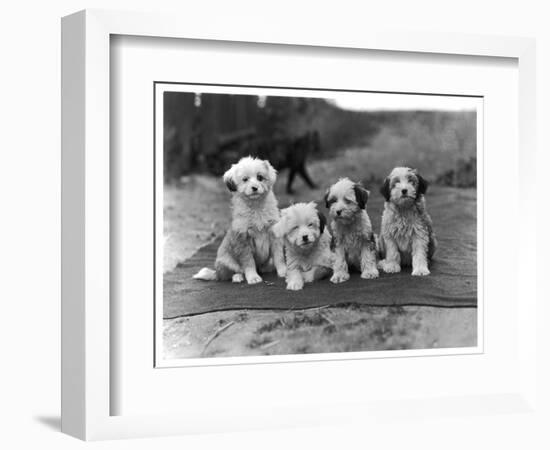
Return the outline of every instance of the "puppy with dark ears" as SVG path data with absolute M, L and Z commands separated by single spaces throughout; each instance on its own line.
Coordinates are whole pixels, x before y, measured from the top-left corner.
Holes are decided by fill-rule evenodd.
M 414 169 L 408 169 L 411 170 L 412 177 L 416 177 L 415 195 L 418 199 L 421 196 L 426 194 L 428 186 L 428 182 Z M 392 194 L 392 181 L 389 175 L 385 179 L 380 191 L 386 201 L 390 201 L 390 198 Z
M 283 239 L 286 258 L 286 274 L 287 290 L 301 290 L 305 283 L 312 282 L 330 275 L 334 260 L 334 256 L 330 248 L 331 238 L 326 226 L 326 220 L 323 214 L 318 211 L 315 202 L 295 204 L 281 211 L 281 219 L 273 228 L 275 236 Z
M 412 265 L 412 276 L 424 276 L 430 273 L 428 265 L 436 249 L 436 240 L 431 218 L 426 210 L 425 196 L 428 186 L 426 180 L 414 169 L 406 167 L 396 167 L 385 180 L 380 190 L 386 201 L 383 212 L 379 245 L 380 254 L 382 259 L 379 263 L 379 268 L 385 272 L 390 273 L 400 272 L 402 265 Z
M 285 266 L 282 241 L 274 236 L 272 227 L 280 218 L 277 200 L 272 189 L 276 179 L 276 171 L 268 161 L 249 157 L 242 159 L 225 172 L 222 178 L 232 195 L 232 222 L 218 250 L 214 270 L 207 268 L 202 269 L 192 278 L 204 280 L 226 280 L 230 279 L 234 282 L 241 282 L 245 280 L 250 284 L 260 283 L 262 279 L 259 273 L 276 270 L 280 278 L 285 276 Z
M 356 183 L 347 178 L 343 178 L 329 188 L 325 197 L 326 204 L 331 220 L 331 228 L 334 236 L 335 250 L 335 260 L 334 273 L 331 279 L 332 283 L 340 283 L 349 280 L 349 266 L 361 272 L 361 277 L 365 279 L 377 278 L 379 274 L 376 262 L 376 239 L 372 229 L 371 221 L 367 213 L 367 204 L 370 193 L 360 183 Z

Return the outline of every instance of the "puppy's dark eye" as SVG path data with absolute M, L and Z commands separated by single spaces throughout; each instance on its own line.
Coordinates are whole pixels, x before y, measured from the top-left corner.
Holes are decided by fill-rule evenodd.
M 243 182 L 247 182 L 249 179 L 249 177 L 243 177 Z
M 349 205 L 351 202 L 352 201 L 346 198 L 344 199 L 344 203 Z
M 264 176 L 263 176 L 260 174 L 257 175 L 257 180 L 261 182 L 262 181 L 264 180 Z
M 308 226 L 309 227 L 311 228 L 314 227 L 314 223 L 309 223 Z

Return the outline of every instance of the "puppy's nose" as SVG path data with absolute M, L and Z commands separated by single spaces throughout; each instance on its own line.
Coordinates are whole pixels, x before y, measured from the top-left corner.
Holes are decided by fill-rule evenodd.
M 342 210 L 337 210 L 336 213 L 339 217 L 340 216 L 342 212 Z
M 308 235 L 303 235 L 302 240 L 303 238 L 303 242 L 308 242 L 309 240 L 309 239 Z
M 253 192 L 255 192 L 259 189 L 257 187 L 253 186 L 252 189 Z
M 405 195 L 409 192 L 408 191 L 407 189 L 402 189 L 402 194 Z

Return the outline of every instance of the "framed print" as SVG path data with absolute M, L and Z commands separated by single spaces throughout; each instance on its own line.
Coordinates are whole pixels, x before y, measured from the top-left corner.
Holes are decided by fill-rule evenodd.
M 483 215 L 483 185 L 477 186 L 477 173 L 483 173 L 483 98 L 475 96 L 423 95 L 359 91 L 226 86 L 161 82 L 155 84 L 155 243 L 156 367 L 271 361 L 287 361 L 350 357 L 389 356 L 475 353 L 483 351 L 482 298 L 478 298 L 478 279 L 482 279 L 482 264 L 477 263 L 477 248 L 483 246 Z M 270 226 L 287 232 L 281 239 L 283 272 L 292 264 L 291 253 L 303 264 L 313 263 L 324 238 L 330 243 L 328 268 L 314 268 L 314 283 L 304 282 L 308 272 L 297 272 L 297 287 L 290 273 L 278 278 L 275 264 L 265 269 L 255 287 L 243 272 L 225 274 L 220 262 L 232 257 L 223 252 L 236 221 L 263 210 L 272 199 L 281 210 Z M 450 255 L 433 259 L 431 283 L 419 284 L 403 253 L 403 272 L 397 275 L 376 266 L 383 262 L 381 217 L 390 212 L 415 210 L 419 203 L 411 200 L 425 171 L 438 173 L 423 201 L 442 202 L 433 209 L 444 214 L 434 220 L 442 229 L 426 240 L 427 247 L 441 245 Z M 369 241 L 354 256 L 347 246 L 346 270 L 335 268 L 339 234 L 356 233 L 351 242 L 361 242 L 361 236 L 372 232 L 373 252 L 368 253 Z M 260 173 L 247 192 L 247 185 L 233 187 L 248 165 L 258 165 Z M 406 163 L 415 167 L 406 177 L 413 177 L 411 185 L 391 179 L 388 171 Z M 400 191 L 400 198 L 388 202 L 380 192 L 387 178 Z M 292 240 L 297 211 L 312 209 L 298 237 Z M 323 220 L 323 229 L 306 230 L 312 221 Z M 365 194 L 364 205 L 358 207 L 355 189 Z M 184 136 L 189 129 L 189 143 L 180 144 L 179 132 Z M 217 272 L 200 264 L 217 265 Z M 452 197 L 456 210 L 446 206 Z M 362 260 L 372 255 L 371 265 Z M 312 181 L 321 177 L 331 183 Z M 230 180 L 230 190 L 221 179 Z M 432 318 L 422 317 L 425 313 L 437 315 Z M 345 188 L 339 202 L 338 191 Z M 243 280 L 231 281 L 232 275 Z M 271 170 L 275 180 L 268 179 Z
M 412 410 L 427 401 L 456 414 L 498 413 L 504 405 L 517 412 L 528 410 L 534 397 L 536 297 L 532 272 L 516 262 L 534 250 L 534 237 L 509 239 L 520 220 L 529 220 L 530 199 L 519 201 L 530 188 L 533 160 L 534 44 L 527 39 L 376 32 L 327 38 L 319 29 L 306 34 L 226 27 L 207 34 L 198 22 L 182 28 L 178 18 L 147 14 L 87 11 L 63 18 L 63 431 L 86 440 L 303 425 L 359 418 L 391 417 L 395 401 Z

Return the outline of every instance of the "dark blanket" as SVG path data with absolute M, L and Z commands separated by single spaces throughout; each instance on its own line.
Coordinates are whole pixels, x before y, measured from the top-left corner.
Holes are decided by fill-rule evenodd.
M 431 274 L 425 277 L 411 277 L 411 268 L 404 268 L 400 274 L 381 274 L 380 278 L 373 280 L 364 280 L 354 273 L 349 281 L 335 286 L 327 280 L 306 284 L 302 291 L 286 291 L 284 279 L 277 279 L 275 274 L 263 275 L 264 282 L 257 285 L 237 284 L 222 282 L 193 280 L 191 276 L 203 267 L 213 267 L 219 240 L 200 248 L 192 257 L 177 266 L 175 270 L 164 275 L 164 300 L 163 317 L 168 318 L 224 310 L 247 309 L 301 309 L 350 303 L 384 306 L 397 305 L 423 305 L 448 307 L 477 306 L 476 210 L 476 195 L 474 189 L 432 188 L 427 195 L 427 206 L 432 218 L 439 245 L 434 260 L 430 266 Z M 379 195 L 373 193 L 373 200 L 369 201 L 368 209 L 375 231 L 378 232 L 383 203 Z

